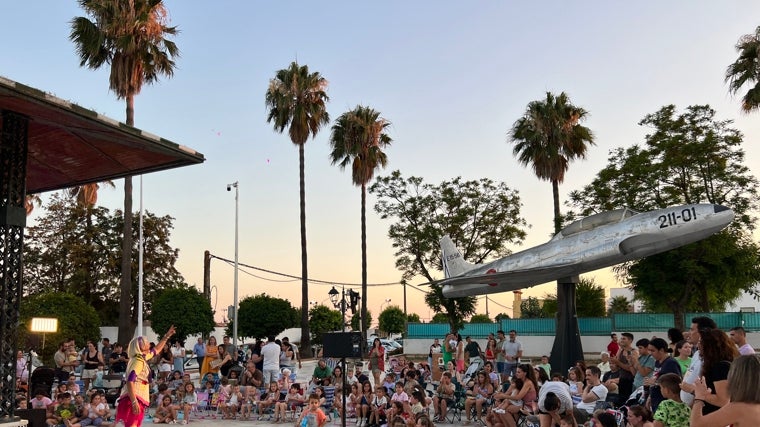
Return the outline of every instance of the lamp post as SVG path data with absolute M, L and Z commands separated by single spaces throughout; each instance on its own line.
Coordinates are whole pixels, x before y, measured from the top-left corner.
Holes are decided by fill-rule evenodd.
M 340 308 L 341 312 L 341 332 L 345 332 L 346 295 L 344 286 L 340 292 L 338 292 L 334 285 L 328 293 L 330 301 L 336 309 Z M 341 360 L 343 374 L 342 376 L 343 380 L 342 388 L 343 392 L 341 393 L 342 397 L 342 408 L 346 408 L 346 391 L 348 388 L 346 362 L 345 356 Z M 346 413 L 345 410 L 341 419 L 341 427 L 346 427 Z
M 233 336 L 233 345 L 237 351 L 238 329 L 238 262 L 238 217 L 239 195 L 239 190 L 238 181 L 227 185 L 227 191 L 231 191 L 231 187 L 235 187 L 235 219 L 234 268 L 234 293 L 233 297 L 234 301 Z
M 382 312 L 383 308 L 383 306 L 386 304 L 388 304 L 392 301 L 390 300 L 392 299 L 388 298 L 386 299 L 385 299 L 383 303 L 381 303 L 380 311 Z

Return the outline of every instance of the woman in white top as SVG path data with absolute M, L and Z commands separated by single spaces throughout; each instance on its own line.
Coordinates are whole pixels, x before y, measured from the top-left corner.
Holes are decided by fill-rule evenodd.
M 180 373 L 184 373 L 184 364 L 186 355 L 186 351 L 184 347 L 184 342 L 177 340 L 172 347 L 171 350 L 173 358 L 174 371 L 179 371 Z

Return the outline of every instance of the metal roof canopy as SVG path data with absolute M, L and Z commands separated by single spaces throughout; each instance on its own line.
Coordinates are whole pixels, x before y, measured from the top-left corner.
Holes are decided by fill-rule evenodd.
M 28 86 L 0 77 L 0 110 L 7 110 L 27 116 L 29 120 L 27 169 L 26 174 L 26 193 L 34 193 L 55 190 L 90 183 L 202 163 L 206 160 L 201 153 L 125 124 Z

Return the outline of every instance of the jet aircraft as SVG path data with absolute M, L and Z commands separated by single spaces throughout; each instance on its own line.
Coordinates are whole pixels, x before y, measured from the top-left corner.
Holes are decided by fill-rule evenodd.
M 704 239 L 726 227 L 734 218 L 734 212 L 725 206 L 710 204 L 690 204 L 641 213 L 627 208 L 604 212 L 580 219 L 567 226 L 546 243 L 485 264 L 472 264 L 465 261 L 448 235 L 441 238 L 442 260 L 445 279 L 433 283 L 441 286 L 444 297 L 458 297 L 496 293 L 521 289 L 652 255 Z

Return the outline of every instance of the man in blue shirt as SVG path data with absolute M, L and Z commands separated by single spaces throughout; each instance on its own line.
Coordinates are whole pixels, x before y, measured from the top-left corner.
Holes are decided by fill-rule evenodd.
M 199 337 L 196 343 L 193 348 L 193 353 L 196 357 L 198 364 L 200 370 L 203 365 L 203 362 L 205 355 L 206 350 L 204 341 L 202 337 Z

